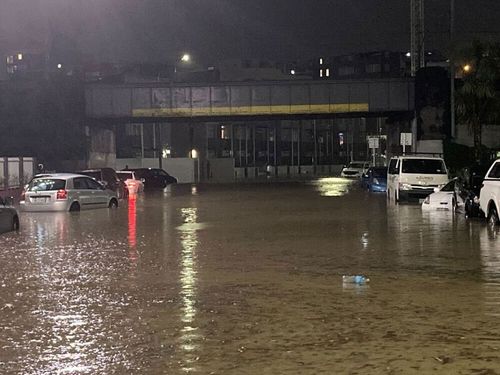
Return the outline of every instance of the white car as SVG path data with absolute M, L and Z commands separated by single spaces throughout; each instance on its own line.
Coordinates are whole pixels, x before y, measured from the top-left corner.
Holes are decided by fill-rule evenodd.
M 341 172 L 341 177 L 352 178 L 360 178 L 362 174 L 366 172 L 370 166 L 370 162 L 357 161 L 353 161 L 348 164 L 348 166 L 344 167 Z
M 18 214 L 15 208 L 10 204 L 4 198 L 0 197 L 0 233 L 3 233 L 16 230 L 19 230 L 19 219 Z
M 424 200 L 422 204 L 422 209 L 425 210 L 451 210 L 449 211 L 458 210 L 464 208 L 465 202 L 463 198 L 461 197 L 457 179 L 453 179 L 450 181 L 440 189 L 435 187 L 435 192 L 427 196 Z
M 127 186 L 129 191 L 129 194 L 136 194 L 140 193 L 144 191 L 144 179 L 138 179 L 136 176 L 134 171 L 116 171 L 116 173 L 119 179 L 124 182 Z
M 494 226 L 499 223 L 500 201 L 500 159 L 497 159 L 492 165 L 486 174 L 480 191 L 479 200 L 480 208 L 485 214 L 490 224 Z
M 105 207 L 118 207 L 118 199 L 116 193 L 107 189 L 102 185 L 90 177 L 83 175 L 62 173 L 60 174 L 51 174 L 50 176 L 35 178 L 30 182 L 26 190 L 22 192 L 20 204 L 22 210 L 27 211 L 78 211 L 86 209 Z
M 442 158 L 418 156 L 400 156 L 391 158 L 388 168 L 387 187 L 387 197 L 395 200 L 395 202 L 417 199 L 422 201 L 430 194 L 434 192 L 436 188 L 440 189 L 449 182 L 448 173 L 445 162 Z

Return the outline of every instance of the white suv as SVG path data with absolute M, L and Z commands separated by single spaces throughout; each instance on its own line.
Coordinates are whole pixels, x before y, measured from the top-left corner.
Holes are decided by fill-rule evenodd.
M 499 222 L 500 198 L 500 159 L 497 159 L 492 165 L 486 174 L 480 192 L 479 202 L 480 200 L 480 207 L 492 225 L 497 225 Z

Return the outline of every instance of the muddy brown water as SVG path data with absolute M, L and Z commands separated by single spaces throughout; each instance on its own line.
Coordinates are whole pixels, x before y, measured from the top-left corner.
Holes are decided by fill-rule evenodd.
M 363 193 L 348 180 L 330 178 L 307 182 L 222 185 L 176 186 L 165 192 L 149 193 L 124 203 L 116 210 L 103 209 L 78 213 L 22 213 L 20 232 L 0 236 L 1 259 L 0 284 L 0 374 L 361 374 L 500 374 L 500 234 L 483 223 L 445 212 L 423 213 L 418 205 L 396 205 L 387 202 L 384 195 Z M 372 281 L 362 286 L 342 284 L 343 274 L 366 274 Z

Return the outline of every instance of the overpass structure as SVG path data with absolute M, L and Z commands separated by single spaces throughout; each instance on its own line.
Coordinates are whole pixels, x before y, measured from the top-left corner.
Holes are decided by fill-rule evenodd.
M 236 118 L 266 116 L 284 117 L 291 116 L 322 116 L 341 115 L 370 116 L 398 112 L 411 112 L 414 108 L 414 79 L 406 79 L 377 79 L 354 81 L 300 81 L 241 83 L 224 83 L 208 85 L 166 85 L 161 83 L 108 85 L 104 84 L 91 84 L 86 86 L 86 115 L 88 119 L 109 120 L 148 120 L 163 118 L 167 121 L 193 119 L 198 121 L 217 120 L 228 118 Z
M 232 176 L 256 176 L 272 166 L 272 173 L 289 175 L 332 171 L 332 167 L 358 157 L 368 158 L 366 140 L 368 122 L 392 116 L 409 120 L 413 115 L 415 105 L 414 82 L 413 78 L 333 81 L 317 81 L 246 82 L 207 84 L 171 84 L 158 82 L 135 84 L 87 84 L 85 88 L 86 121 L 90 137 L 89 166 L 111 166 L 116 168 L 166 165 L 182 158 L 197 159 L 197 166 L 187 163 L 180 170 L 193 169 L 193 180 L 219 175 Z M 377 121 L 378 129 L 385 121 Z

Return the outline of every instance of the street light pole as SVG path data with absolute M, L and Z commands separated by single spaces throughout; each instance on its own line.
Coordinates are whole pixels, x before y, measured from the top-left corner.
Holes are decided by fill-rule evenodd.
M 455 0 L 450 0 L 450 53 L 449 57 L 450 71 L 450 132 L 451 138 L 456 138 L 455 109 L 455 65 L 453 57 L 454 34 L 455 12 Z

